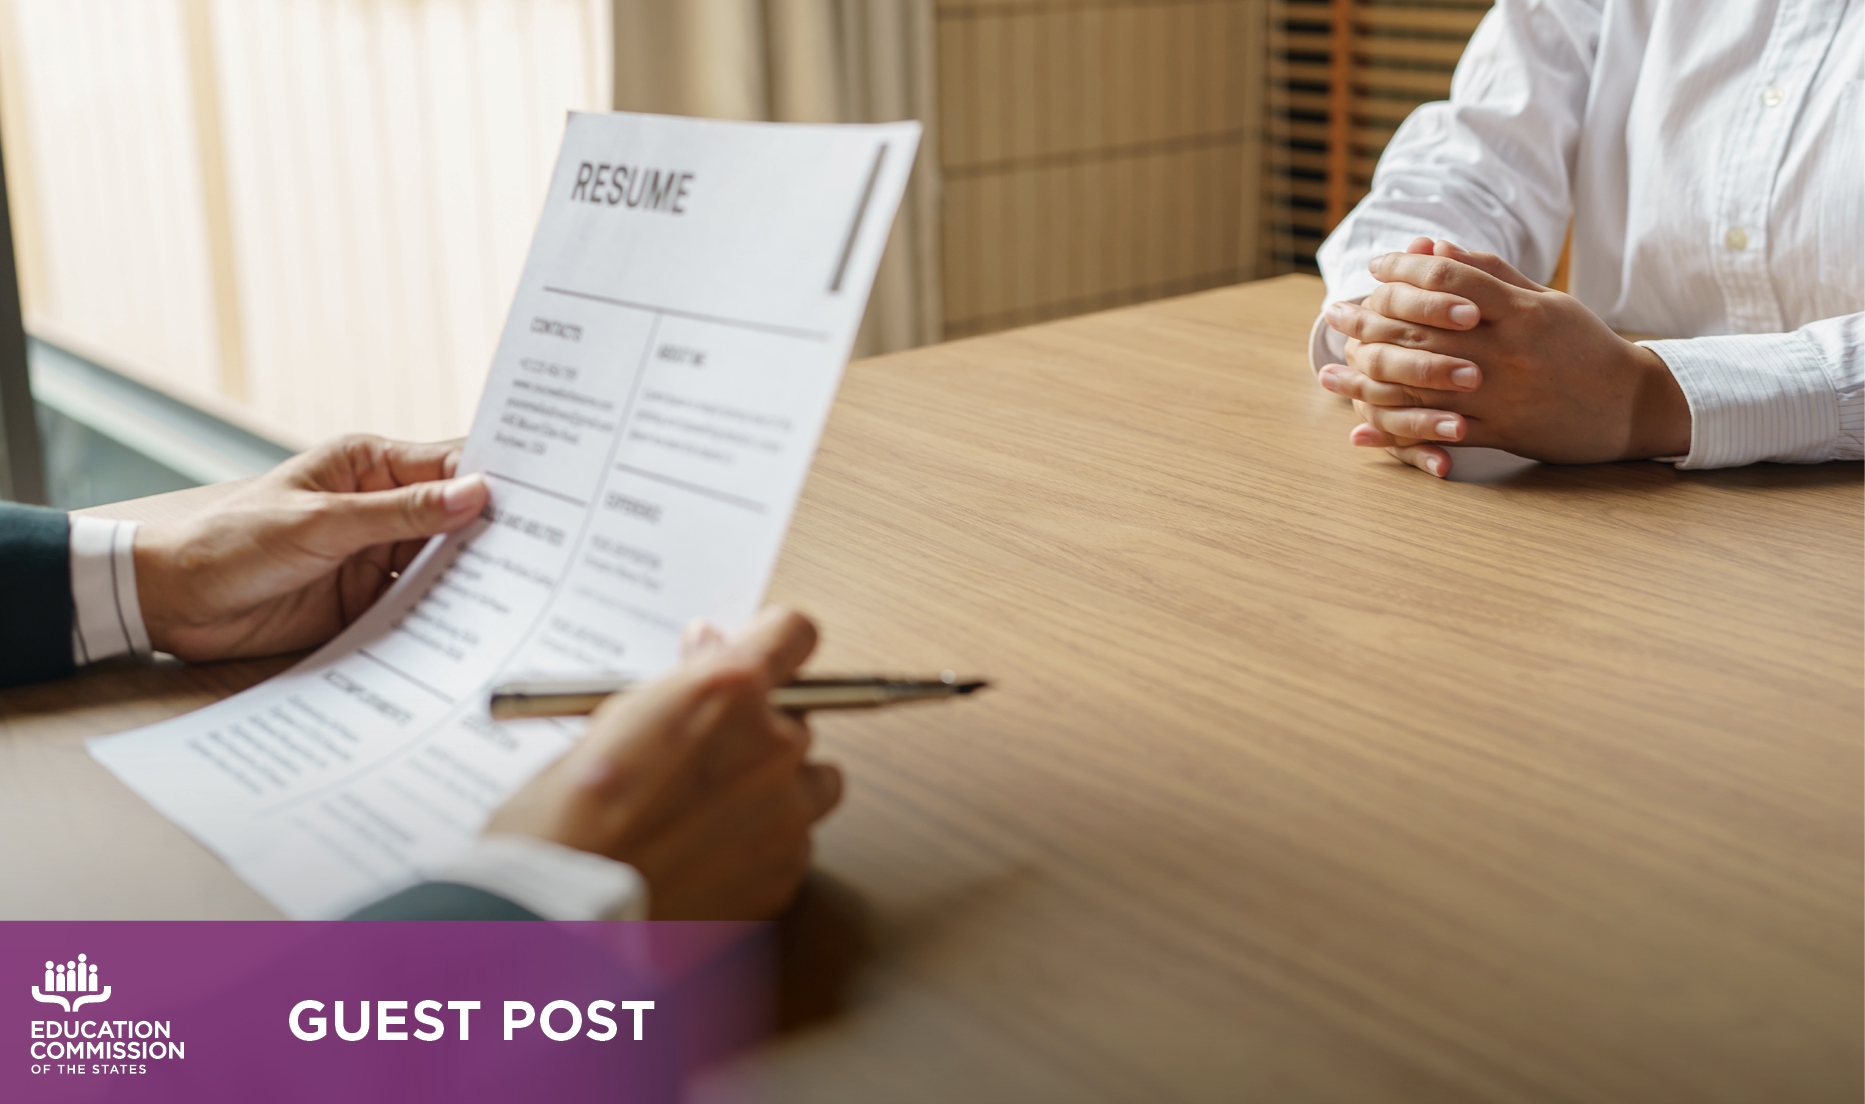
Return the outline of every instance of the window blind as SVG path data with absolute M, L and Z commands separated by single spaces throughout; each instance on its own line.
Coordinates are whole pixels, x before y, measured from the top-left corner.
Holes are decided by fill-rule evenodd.
M 1268 94 L 1265 99 L 1264 193 L 1261 273 L 1316 271 L 1315 252 L 1326 235 L 1367 192 L 1377 160 L 1400 123 L 1419 104 L 1448 97 L 1451 73 L 1491 0 L 1270 0 Z

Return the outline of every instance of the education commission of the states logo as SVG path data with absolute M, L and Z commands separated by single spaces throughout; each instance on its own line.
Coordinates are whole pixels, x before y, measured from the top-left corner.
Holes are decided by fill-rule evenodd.
M 86 1007 L 111 1000 L 113 987 L 101 983 L 98 965 L 82 953 L 62 964 L 46 959 L 42 978 L 29 988 L 34 1001 L 59 1006 L 68 1018 L 34 1019 L 30 1024 L 32 1075 L 107 1075 L 147 1073 L 149 1060 L 186 1058 L 185 1043 L 173 1040 L 170 1021 L 97 1019 L 92 1016 L 111 1014 L 106 1010 L 89 1011 Z M 75 1018 L 84 1009 L 86 1018 Z
M 88 962 L 87 954 L 79 954 L 76 959 L 62 964 L 49 960 L 45 962 L 43 990 L 39 984 L 32 987 L 32 995 L 36 1001 L 60 1005 L 69 1014 L 88 1004 L 101 1003 L 110 999 L 111 989 L 107 985 L 99 988 L 98 965 Z

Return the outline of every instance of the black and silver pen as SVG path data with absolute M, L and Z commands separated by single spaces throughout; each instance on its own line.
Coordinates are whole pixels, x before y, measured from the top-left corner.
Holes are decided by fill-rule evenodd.
M 936 679 L 916 680 L 875 677 L 803 678 L 772 689 L 768 698 L 772 707 L 792 711 L 833 710 L 873 708 L 911 702 L 943 700 L 971 694 L 990 685 L 985 679 L 960 680 L 949 670 Z M 489 710 L 495 720 L 590 714 L 612 694 L 626 692 L 641 683 L 619 677 L 584 680 L 515 682 L 494 687 Z

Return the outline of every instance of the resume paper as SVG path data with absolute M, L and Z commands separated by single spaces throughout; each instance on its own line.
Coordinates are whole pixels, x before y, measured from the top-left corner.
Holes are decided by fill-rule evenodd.
M 676 663 L 680 630 L 694 617 L 736 627 L 759 607 L 839 382 L 917 147 L 920 125 L 794 126 L 620 114 L 571 115 L 543 211 L 462 457 L 461 473 L 485 472 L 492 492 L 488 511 L 467 530 L 433 541 L 379 602 L 335 639 L 289 671 L 227 700 L 172 721 L 89 742 L 90 753 L 145 799 L 216 852 L 264 896 L 295 918 L 337 917 L 426 876 L 466 849 L 505 797 L 574 742 L 582 720 L 490 721 L 489 688 L 515 678 L 658 674 Z

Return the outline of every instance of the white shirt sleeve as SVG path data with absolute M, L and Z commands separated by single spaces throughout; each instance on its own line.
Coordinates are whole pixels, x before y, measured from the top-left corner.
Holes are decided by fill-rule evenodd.
M 607 920 L 642 920 L 648 917 L 648 886 L 632 866 L 595 854 L 530 837 L 510 834 L 489 834 L 480 838 L 471 850 L 433 875 L 434 880 L 466 885 L 498 895 L 547 920 L 572 921 Z
M 1820 320 L 1788 333 L 1737 335 L 1643 342 L 1663 359 L 1686 394 L 1692 418 L 1692 448 L 1680 468 L 1718 468 L 1768 461 L 1799 463 L 1865 459 L 1865 313 Z
M 133 551 L 137 522 L 74 515 L 69 518 L 70 581 L 74 610 L 72 641 L 74 662 L 80 666 L 127 653 L 149 655 L 152 651 L 138 601 Z
M 1373 256 L 1402 249 L 1418 236 L 1451 239 L 1466 248 L 1496 253 L 1536 280 L 1546 280 L 1553 272 L 1565 239 L 1571 211 L 1571 168 L 1576 155 L 1600 28 L 1599 5 L 1581 0 L 1501 0 L 1484 16 L 1456 68 L 1449 101 L 1423 104 L 1400 126 L 1380 158 L 1369 194 L 1329 237 L 1317 255 L 1331 302 L 1366 296 L 1378 285 L 1366 268 Z

